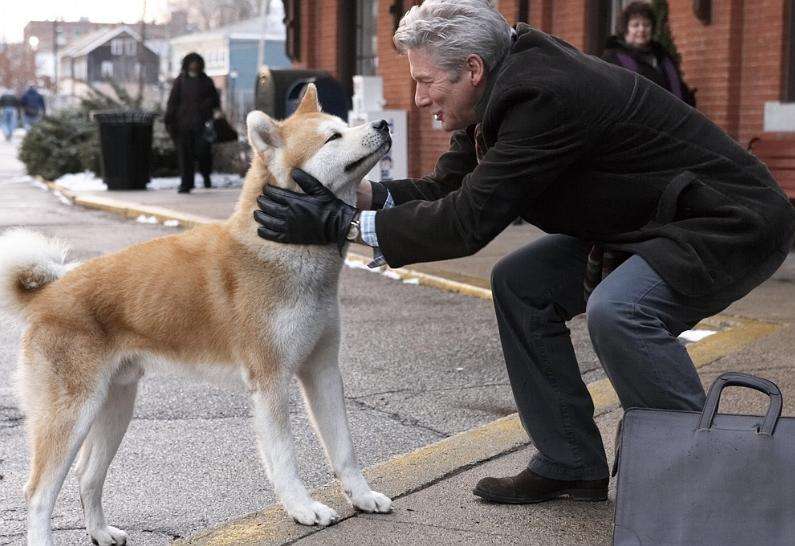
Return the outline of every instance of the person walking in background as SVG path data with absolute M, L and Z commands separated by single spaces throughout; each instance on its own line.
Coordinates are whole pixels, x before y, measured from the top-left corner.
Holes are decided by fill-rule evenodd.
M 4 88 L 0 93 L 0 119 L 4 136 L 6 141 L 10 141 L 17 126 L 18 120 L 18 111 L 20 104 L 19 100 L 14 93 Z
M 637 1 L 631 3 L 623 10 L 617 35 L 609 37 L 603 57 L 604 60 L 637 73 L 643 76 L 667 90 L 691 106 L 696 107 L 695 94 L 685 83 L 676 62 L 662 44 L 652 39 L 657 23 L 655 13 L 647 2 Z
M 23 95 L 20 100 L 20 104 L 22 111 L 24 126 L 27 131 L 39 121 L 46 114 L 46 108 L 44 98 L 36 89 L 32 84 Z
M 211 188 L 210 174 L 212 169 L 211 142 L 206 138 L 205 123 L 213 118 L 215 112 L 220 110 L 220 98 L 213 82 L 204 72 L 205 62 L 198 53 L 189 53 L 183 58 L 181 72 L 175 81 L 168 99 L 164 122 L 167 129 L 175 143 L 179 160 L 181 179 L 179 193 L 188 193 L 194 188 L 195 162 L 199 163 L 199 171 L 203 177 L 205 188 Z

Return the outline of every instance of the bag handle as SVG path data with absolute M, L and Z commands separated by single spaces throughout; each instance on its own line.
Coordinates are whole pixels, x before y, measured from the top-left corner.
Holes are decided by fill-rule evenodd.
M 770 404 L 761 427 L 756 432 L 763 435 L 772 436 L 782 410 L 782 395 L 780 390 L 773 382 L 751 375 L 738 372 L 727 372 L 722 374 L 714 381 L 709 390 L 703 412 L 699 423 L 698 430 L 706 430 L 710 429 L 717 411 L 722 390 L 729 386 L 739 386 L 751 388 L 766 394 L 770 397 Z

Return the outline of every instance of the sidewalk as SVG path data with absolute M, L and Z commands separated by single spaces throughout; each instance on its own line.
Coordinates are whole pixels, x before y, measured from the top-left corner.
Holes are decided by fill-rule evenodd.
M 344 520 L 334 526 L 321 530 L 295 525 L 278 506 L 268 507 L 257 513 L 237 518 L 192 538 L 177 542 L 183 544 L 407 544 L 610 544 L 616 481 L 612 482 L 608 503 L 577 503 L 565 500 L 530 506 L 503 506 L 484 503 L 470 493 L 480 477 L 513 475 L 525 465 L 533 450 L 515 414 L 372 467 L 365 471 L 373 488 L 394 497 L 394 512 L 386 515 L 355 514 L 343 499 L 335 482 L 313 491 L 313 497 L 334 507 Z M 792 254 L 775 276 L 715 319 L 720 324 L 719 333 L 687 346 L 707 387 L 718 374 L 729 370 L 753 373 L 777 382 L 784 394 L 784 415 L 795 415 L 795 366 L 790 355 L 795 354 L 795 304 L 795 259 Z M 85 205 L 113 210 L 132 217 L 158 210 L 161 218 L 194 218 L 203 221 L 225 219 L 232 211 L 238 191 L 212 188 L 181 196 L 172 191 L 122 192 L 85 192 L 68 196 Z M 479 297 L 485 297 L 491 267 L 501 256 L 540 235 L 537 229 L 524 225 L 511 227 L 476 256 L 415 267 L 424 273 L 480 288 Z M 589 384 L 610 461 L 613 456 L 613 439 L 621 411 L 608 381 L 602 380 Z M 721 412 L 764 414 L 767 400 L 759 394 L 745 389 L 728 389 L 723 398 Z M 369 257 L 369 248 L 356 248 L 355 252 Z

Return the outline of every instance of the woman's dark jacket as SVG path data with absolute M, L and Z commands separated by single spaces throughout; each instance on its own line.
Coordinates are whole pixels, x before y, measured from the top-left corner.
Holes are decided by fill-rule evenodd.
M 167 128 L 172 137 L 177 138 L 180 132 L 201 129 L 206 121 L 212 119 L 214 109 L 220 108 L 220 102 L 219 95 L 212 80 L 203 71 L 204 63 L 200 56 L 194 54 L 195 58 L 188 54 L 183 60 L 181 73 L 175 80 L 168 99 L 164 121 Z M 188 76 L 187 67 L 192 60 L 199 60 L 201 68 L 199 74 L 195 77 Z
M 391 267 L 475 254 L 519 216 L 549 233 L 562 233 L 642 256 L 672 288 L 686 295 L 712 294 L 743 278 L 759 263 L 782 248 L 795 232 L 795 211 L 767 168 L 703 115 L 643 77 L 582 53 L 560 40 L 519 23 L 518 36 L 507 59 L 496 70 L 485 96 L 481 126 L 486 154 L 477 162 L 473 127 L 453 134 L 450 150 L 439 159 L 434 174 L 424 178 L 385 182 L 397 206 L 376 213 L 376 232 L 382 253 Z
M 617 36 L 610 36 L 602 59 L 614 64 L 638 73 L 677 96 L 691 106 L 696 107 L 694 91 L 689 88 L 683 80 L 679 66 L 660 43 L 652 40 L 646 49 L 641 50 L 630 46 L 621 38 Z

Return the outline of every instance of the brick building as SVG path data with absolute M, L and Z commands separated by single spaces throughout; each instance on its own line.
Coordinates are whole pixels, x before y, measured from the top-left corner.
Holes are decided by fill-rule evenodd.
M 795 17 L 794 0 L 669 0 L 670 23 L 677 47 L 682 57 L 684 75 L 689 85 L 698 88 L 698 108 L 744 145 L 764 131 L 766 103 L 769 118 L 779 121 L 778 128 L 789 123 L 791 113 L 786 102 L 795 101 Z M 450 135 L 434 127 L 429 113 L 419 111 L 413 104 L 413 87 L 406 58 L 397 54 L 392 44 L 392 36 L 401 15 L 420 0 L 285 0 L 288 54 L 298 67 L 328 70 L 349 86 L 353 74 L 382 76 L 386 107 L 408 111 L 410 175 L 417 176 L 430 171 L 439 155 L 447 148 Z M 614 29 L 617 15 L 628 0 L 497 0 L 497 6 L 509 22 L 525 21 L 542 30 L 556 35 L 589 53 L 600 54 L 606 38 Z

